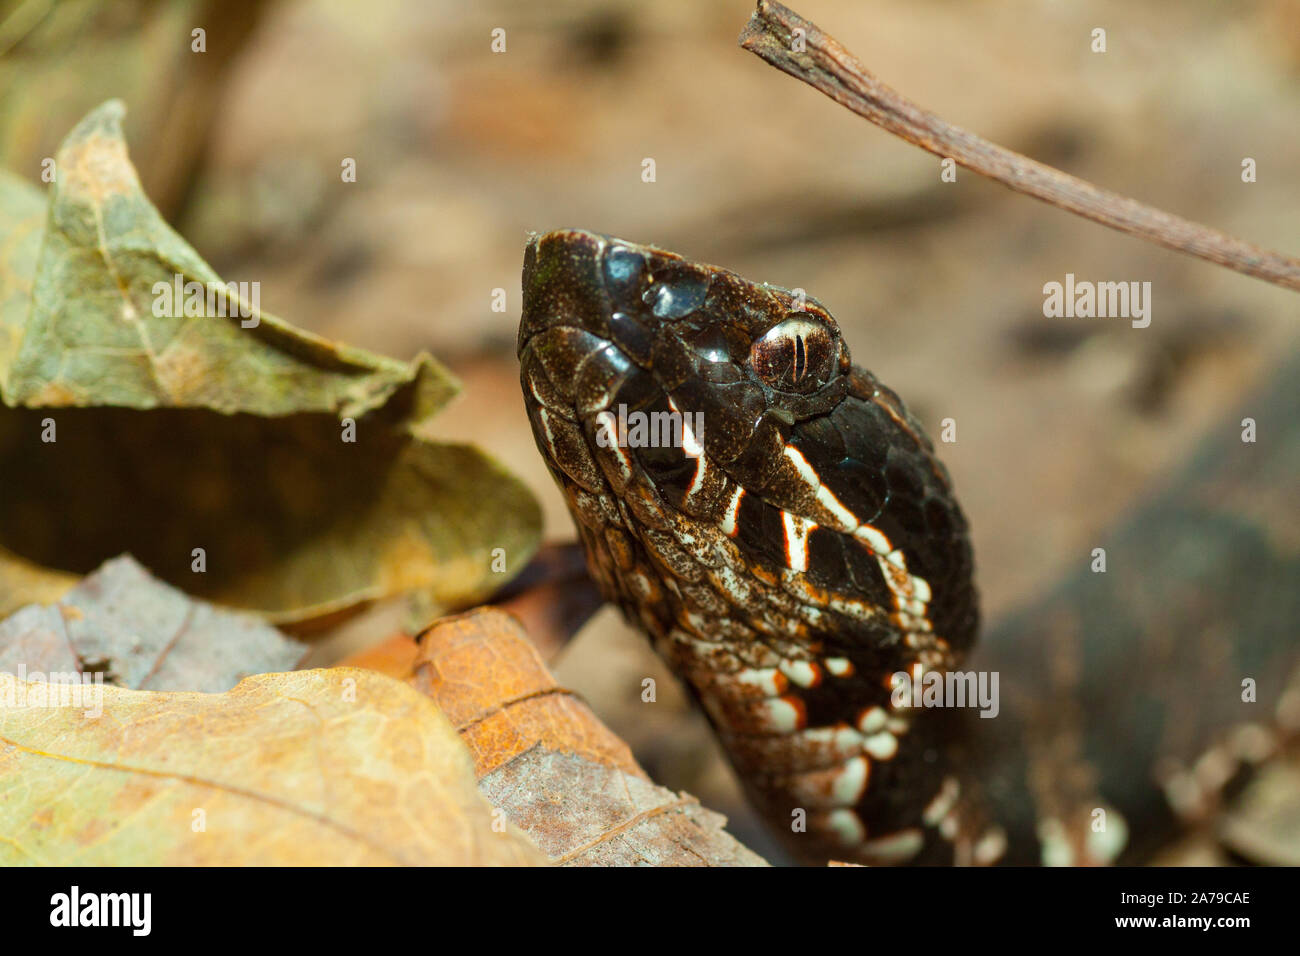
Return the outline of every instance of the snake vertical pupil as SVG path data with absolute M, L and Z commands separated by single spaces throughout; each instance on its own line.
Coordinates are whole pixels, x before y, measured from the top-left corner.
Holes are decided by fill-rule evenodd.
M 835 337 L 826 326 L 806 318 L 789 318 L 776 325 L 755 342 L 751 350 L 751 364 L 758 376 L 772 388 L 784 391 L 801 392 L 812 391 L 825 385 L 834 377 L 838 366 L 838 351 Z

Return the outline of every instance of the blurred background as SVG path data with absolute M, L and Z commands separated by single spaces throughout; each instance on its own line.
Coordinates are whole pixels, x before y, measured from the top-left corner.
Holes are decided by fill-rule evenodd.
M 366 0 L 113 2 L 0 1 L 0 163 L 32 179 L 83 113 L 114 95 L 128 104 L 127 136 L 148 195 L 225 280 L 261 282 L 262 307 L 314 332 L 405 359 L 427 349 L 462 378 L 464 394 L 438 421 L 438 437 L 476 442 L 530 484 L 545 508 L 547 539 L 572 539 L 568 514 L 535 448 L 520 397 L 514 348 L 522 248 L 529 232 L 573 225 L 653 244 L 818 297 L 839 320 L 855 358 L 901 394 L 933 434 L 944 417 L 957 419 L 958 441 L 941 449 L 972 525 L 985 620 L 997 620 L 1086 558 L 1098 535 L 1190 453 L 1198 438 L 1298 347 L 1296 294 L 1122 236 L 962 172 L 943 184 L 937 159 L 882 132 L 735 46 L 753 5 L 747 0 L 557 0 Z M 1095 0 L 804 0 L 796 8 L 850 48 L 883 80 L 943 118 L 1070 173 L 1270 248 L 1300 252 L 1300 0 Z M 760 853 L 778 855 L 749 814 L 707 729 L 642 639 L 606 608 L 565 652 L 555 669 L 631 745 L 653 778 L 731 816 L 733 832 Z M 1044 319 L 1042 286 L 1069 273 L 1081 279 L 1151 281 L 1154 319 L 1140 331 L 1124 320 Z M 391 632 L 392 620 L 373 616 L 318 644 L 316 664 Z M 639 702 L 643 677 L 659 679 L 659 706 Z M 1107 53 L 1090 51 L 1093 28 L 1106 29 Z M 1258 182 L 1242 183 L 1242 158 L 1256 160 Z M 507 290 L 507 311 L 491 311 L 495 288 Z M 193 29 L 204 29 L 206 52 L 191 52 Z M 356 161 L 356 182 L 341 181 L 341 163 Z M 643 159 L 655 160 L 656 182 L 642 182 Z M 492 52 L 493 29 L 505 30 L 505 52 Z

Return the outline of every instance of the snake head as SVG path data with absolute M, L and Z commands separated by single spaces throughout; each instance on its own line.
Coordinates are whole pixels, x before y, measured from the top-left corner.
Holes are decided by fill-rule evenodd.
M 759 431 L 769 445 L 779 426 L 828 412 L 844 395 L 853 366 L 836 322 L 820 303 L 797 292 L 749 282 L 726 270 L 689 261 L 674 253 L 579 230 L 557 230 L 532 239 L 527 246 L 523 273 L 524 307 L 519 336 L 520 357 L 530 345 L 557 385 L 572 380 L 576 411 L 588 416 L 619 402 L 644 411 L 666 395 L 713 426 L 700 439 L 710 457 L 728 462 L 753 444 Z
M 904 624 L 944 625 L 946 641 L 963 649 L 974 639 L 975 614 L 966 526 L 932 446 L 897 396 L 852 362 L 838 325 L 822 303 L 799 292 L 751 282 L 722 268 L 692 262 L 674 253 L 581 230 L 556 230 L 529 240 L 523 266 L 523 310 L 518 339 L 522 383 L 539 446 L 557 476 L 595 497 L 628 502 L 661 525 L 687 523 L 722 530 L 747 564 L 770 576 L 795 574 L 802 585 L 888 609 Z M 634 434 L 639 415 L 651 427 Z

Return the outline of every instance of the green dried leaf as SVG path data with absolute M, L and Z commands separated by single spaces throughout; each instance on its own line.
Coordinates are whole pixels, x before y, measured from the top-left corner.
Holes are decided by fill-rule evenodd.
M 491 570 L 492 549 L 504 548 L 509 573 L 521 569 L 536 548 L 541 511 L 525 486 L 473 447 L 437 444 L 422 437 L 428 421 L 458 390 L 454 378 L 428 355 L 408 364 L 330 342 L 259 310 L 247 315 L 155 316 L 158 290 L 177 281 L 224 289 L 219 276 L 170 228 L 142 193 L 121 136 L 122 105 L 111 101 L 90 114 L 69 135 L 57 157 L 58 179 L 47 209 L 36 190 L 11 175 L 0 175 L 0 399 L 0 571 L 0 614 L 50 593 L 14 594 L 15 556 L 56 571 L 86 573 L 113 555 L 129 551 L 161 578 L 208 599 L 258 610 L 280 620 L 300 620 L 405 591 L 424 591 L 443 607 L 470 603 L 487 595 L 507 578 Z M 355 441 L 345 441 L 347 421 L 355 421 Z
M 35 260 L 31 262 L 31 202 L 18 200 L 24 217 L 13 239 L 20 244 L 20 264 L 35 264 L 26 309 L 11 307 L 0 313 L 9 345 L 0 361 L 0 383 L 9 406 L 203 407 L 226 413 L 245 412 L 269 417 L 321 410 L 352 418 L 382 406 L 400 388 L 413 383 L 428 393 L 425 411 L 435 411 L 455 394 L 456 384 L 442 368 L 425 356 L 412 365 L 332 343 L 259 310 L 251 316 L 157 316 L 160 292 L 191 280 L 214 292 L 214 302 L 228 310 L 252 301 L 232 302 L 214 290 L 226 288 L 220 278 L 164 220 L 142 192 L 121 134 L 122 103 L 111 101 L 88 115 L 67 137 L 56 158 L 57 177 Z

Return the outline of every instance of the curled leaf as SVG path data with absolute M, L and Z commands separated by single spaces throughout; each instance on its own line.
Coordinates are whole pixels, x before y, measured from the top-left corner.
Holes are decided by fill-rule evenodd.
M 541 510 L 525 486 L 472 446 L 438 444 L 427 438 L 428 423 L 459 388 L 449 373 L 427 355 L 407 364 L 313 336 L 262 310 L 258 283 L 227 284 L 169 227 L 141 191 L 121 134 L 122 105 L 112 100 L 91 113 L 69 135 L 57 157 L 58 177 L 48 205 L 27 183 L 0 173 L 0 399 L 0 593 L 5 598 L 19 574 L 45 598 L 50 589 L 31 581 L 31 567 L 84 574 L 116 554 L 129 551 L 163 579 L 212 600 L 257 610 L 283 622 L 315 617 L 402 592 L 425 591 L 437 607 L 464 606 L 487 595 L 525 564 L 538 543 Z M 502 552 L 509 572 L 494 573 L 493 556 Z

